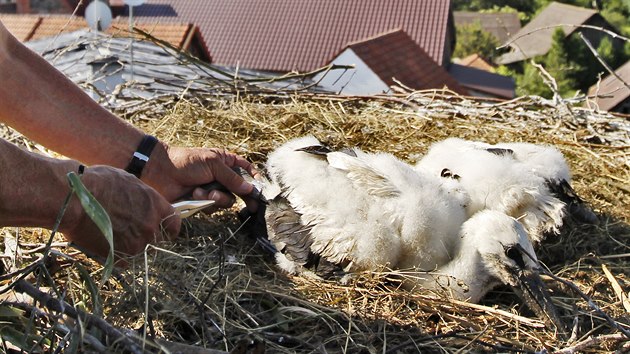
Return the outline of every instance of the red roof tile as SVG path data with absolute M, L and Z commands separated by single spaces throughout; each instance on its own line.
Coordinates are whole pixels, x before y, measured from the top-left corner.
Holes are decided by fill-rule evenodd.
M 11 34 L 21 41 L 25 41 L 29 39 L 41 20 L 41 18 L 36 16 L 28 16 L 8 14 L 0 14 L 0 20 Z
M 48 15 L 44 16 L 30 15 L 5 15 L 1 14 L 0 19 L 11 33 L 17 38 L 22 41 L 35 40 L 56 35 L 61 33 L 74 31 L 88 27 L 84 18 L 80 17 L 73 17 L 66 15 Z M 135 26 L 157 38 L 165 41 L 179 49 L 188 50 L 191 44 L 191 41 L 194 36 L 200 36 L 197 29 L 194 25 L 185 23 L 159 23 L 155 21 L 135 22 Z M 112 24 L 106 32 L 117 36 L 128 36 L 128 18 L 120 18 L 112 21 Z M 208 57 L 207 49 L 203 50 L 206 53 L 200 53 Z M 204 41 L 199 37 L 199 43 Z
M 630 83 L 630 60 L 615 70 L 615 72 L 624 82 L 621 81 L 613 75 L 608 75 L 601 80 L 601 82 L 590 87 L 589 91 L 589 95 L 597 95 L 602 97 L 593 98 L 599 109 L 604 110 L 611 111 L 630 97 L 630 89 L 625 86 L 623 82 Z
M 416 44 L 420 45 L 435 62 L 442 64 L 449 61 L 452 32 L 452 19 L 450 15 L 450 0 L 254 0 L 148 0 L 145 4 L 134 8 L 134 17 L 145 19 L 150 17 L 165 21 L 176 19 L 198 25 L 216 63 L 272 71 L 287 71 L 292 70 L 309 71 L 323 66 L 348 43 L 398 28 L 405 30 Z
M 402 30 L 396 30 L 362 41 L 353 43 L 348 46 L 359 57 L 389 86 L 396 84 L 395 79 L 408 87 L 415 89 L 440 89 L 446 87 L 460 94 L 467 95 L 468 91 L 457 82 L 443 67 L 439 65 Z
M 453 59 L 453 62 L 460 65 L 471 67 L 490 72 L 494 72 L 495 70 L 494 66 L 478 54 L 476 53 L 468 56 L 464 58 L 458 59 L 457 58 Z

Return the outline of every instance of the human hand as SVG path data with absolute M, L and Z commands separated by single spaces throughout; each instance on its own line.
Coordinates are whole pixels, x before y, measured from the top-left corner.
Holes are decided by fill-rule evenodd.
M 231 192 L 241 197 L 245 202 L 249 210 L 256 211 L 257 203 L 255 199 L 249 197 L 255 187 L 243 179 L 238 173 L 234 172 L 233 168 L 239 167 L 244 169 L 254 178 L 259 178 L 260 174 L 249 161 L 238 155 L 223 149 L 209 148 L 191 148 L 169 147 L 164 144 L 158 144 L 145 168 L 142 179 L 158 191 L 170 201 L 175 201 L 183 195 L 192 192 L 193 199 L 206 199 L 215 200 L 217 208 L 227 208 L 234 204 L 234 199 L 231 195 L 218 190 L 206 191 L 198 186 L 215 181 L 223 185 Z M 208 211 L 214 211 L 210 207 Z
M 144 250 L 147 244 L 175 238 L 179 232 L 181 224 L 181 218 L 164 197 L 156 191 L 124 171 L 106 166 L 93 166 L 86 169 L 81 179 L 87 188 L 105 209 L 111 220 L 113 229 L 115 254 L 118 261 L 125 256 L 138 254 Z M 68 239 L 89 255 L 106 258 L 109 251 L 109 245 L 100 231 L 84 211 L 77 198 L 73 197 L 61 223 L 60 229 Z

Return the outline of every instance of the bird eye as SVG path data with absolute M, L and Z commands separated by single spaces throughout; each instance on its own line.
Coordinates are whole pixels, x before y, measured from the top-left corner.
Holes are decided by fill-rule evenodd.
M 460 176 L 451 172 L 448 168 L 444 168 L 441 172 L 440 175 L 441 177 L 448 178 L 452 178 L 456 180 L 460 180 Z
M 519 267 L 523 268 L 525 267 L 525 263 L 523 259 L 522 255 L 520 251 L 517 247 L 512 246 L 507 248 L 505 252 L 506 256 L 514 261 Z

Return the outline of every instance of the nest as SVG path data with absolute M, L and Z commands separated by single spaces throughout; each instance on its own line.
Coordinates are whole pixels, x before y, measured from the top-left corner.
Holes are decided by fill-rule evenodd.
M 132 104 L 118 114 L 170 144 L 184 146 L 225 147 L 261 164 L 269 152 L 289 139 L 310 133 L 332 147 L 355 146 L 367 151 L 387 151 L 410 163 L 420 159 L 432 143 L 452 136 L 491 143 L 515 141 L 554 145 L 565 155 L 573 173 L 573 187 L 598 215 L 601 223 L 594 225 L 569 221 L 557 236 L 550 237 L 536 249 L 540 260 L 562 281 L 545 278 L 562 318 L 573 332 L 565 339 L 532 314 L 509 289 L 499 288 L 488 294 L 480 305 L 452 300 L 448 295 L 424 291 L 410 292 L 397 288 L 397 271 L 361 273 L 348 284 L 344 284 L 284 274 L 274 264 L 273 260 L 246 232 L 236 214 L 238 207 L 211 215 L 199 215 L 186 222 L 181 237 L 173 244 L 160 244 L 134 259 L 129 269 L 123 271 L 101 289 L 105 321 L 118 328 L 131 330 L 152 351 L 173 347 L 173 343 L 187 344 L 202 352 L 202 348 L 236 352 L 310 353 L 315 352 L 415 353 L 419 351 L 456 352 L 461 350 L 535 352 L 604 352 L 630 349 L 630 304 L 627 300 L 630 252 L 630 119 L 576 106 L 566 101 L 555 102 L 527 96 L 509 102 L 488 102 L 453 95 L 444 91 L 425 91 L 378 97 L 345 97 L 305 94 L 285 96 L 265 95 L 218 97 L 212 95 L 159 99 Z M 54 275 L 58 287 L 66 292 L 65 301 L 76 306 L 80 302 L 87 312 L 95 310 L 74 266 L 61 267 Z M 34 248 L 49 235 L 46 231 L 4 229 L 4 233 L 30 240 L 22 249 Z M 59 252 L 72 255 L 72 259 L 95 271 L 100 267 L 59 245 Z

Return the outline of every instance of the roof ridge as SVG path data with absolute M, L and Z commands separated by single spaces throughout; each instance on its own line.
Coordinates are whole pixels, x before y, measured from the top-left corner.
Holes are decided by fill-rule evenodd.
M 354 46 L 368 42 L 372 41 L 379 38 L 395 34 L 395 33 L 400 32 L 407 36 L 407 37 L 412 38 L 401 28 L 400 27 L 389 30 L 370 36 L 354 41 L 349 42 L 343 49 L 344 50 L 352 46 Z

